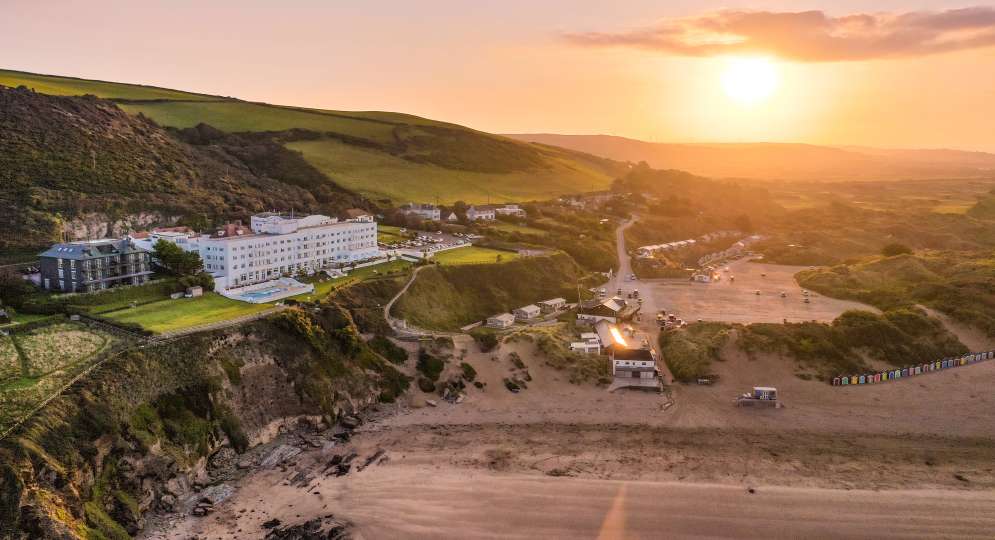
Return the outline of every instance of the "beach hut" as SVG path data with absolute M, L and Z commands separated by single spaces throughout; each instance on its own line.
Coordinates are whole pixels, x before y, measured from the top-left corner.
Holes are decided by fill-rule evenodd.
M 841 383 L 843 385 L 848 385 L 849 383 L 849 377 L 845 376 L 843 378 L 842 376 Z
M 859 380 L 858 384 L 866 384 L 866 379 L 864 375 L 859 376 Z
M 840 384 L 840 376 L 839 378 L 838 376 L 833 378 L 832 383 L 833 386 L 839 386 Z
M 855 374 L 854 376 L 851 376 L 850 383 L 853 384 L 857 384 L 858 382 L 858 378 Z

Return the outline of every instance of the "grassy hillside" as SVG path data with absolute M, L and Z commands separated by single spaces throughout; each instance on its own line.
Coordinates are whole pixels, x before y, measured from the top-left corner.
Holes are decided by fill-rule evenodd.
M 145 86 L 94 81 L 0 70 L 0 85 L 15 87 L 22 85 L 52 95 L 93 95 L 113 101 L 128 114 L 146 116 L 161 126 L 183 129 L 205 124 L 227 133 L 308 131 L 305 141 L 299 135 L 282 140 L 336 183 L 364 195 L 394 204 L 410 200 L 430 200 L 481 202 L 517 201 L 544 198 L 559 194 L 603 189 L 625 169 L 620 163 L 572 151 L 524 143 L 450 124 L 398 113 L 329 111 L 271 105 Z
M 605 172 L 595 163 L 587 163 L 564 156 L 549 157 L 546 168 L 532 171 L 527 170 L 504 173 L 480 172 L 445 167 L 429 163 L 416 163 L 380 150 L 346 143 L 335 139 L 291 142 L 287 147 L 300 153 L 311 164 L 341 185 L 375 200 L 388 199 L 394 202 L 411 201 L 438 201 L 443 204 L 462 200 L 468 202 L 533 200 L 552 197 L 564 193 L 599 190 L 607 186 Z
M 558 254 L 548 257 L 524 258 L 498 264 L 443 266 L 423 269 L 406 294 L 400 298 L 394 308 L 394 315 L 406 319 L 414 325 L 425 328 L 454 330 L 492 315 L 550 298 L 576 296 L 576 285 L 581 273 L 579 268 L 569 256 Z
M 892 257 L 874 258 L 857 263 L 800 272 L 796 278 L 802 286 L 833 297 L 857 300 L 884 309 L 902 308 L 917 302 L 947 314 L 962 322 L 973 325 L 991 335 L 995 335 L 995 301 L 992 285 L 995 272 L 995 260 L 991 252 L 930 252 Z
M 93 97 L 48 96 L 27 90 L 0 88 L 0 186 L 0 249 L 7 250 L 35 248 L 59 238 L 64 223 L 97 214 L 108 224 L 131 215 L 152 213 L 199 221 L 202 227 L 223 219 L 244 219 L 250 212 L 291 205 L 299 209 L 332 213 L 347 207 L 367 205 L 360 198 L 336 185 L 300 157 L 261 133 L 255 136 L 231 136 L 209 129 L 169 132 L 145 118 L 128 115 L 111 102 Z M 119 234 L 123 232 L 98 231 L 93 234 Z

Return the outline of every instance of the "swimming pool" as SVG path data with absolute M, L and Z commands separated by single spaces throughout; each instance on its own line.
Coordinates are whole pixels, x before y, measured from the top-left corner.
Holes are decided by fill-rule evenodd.
M 283 288 L 277 287 L 270 287 L 268 288 L 245 292 L 240 295 L 238 295 L 252 300 L 262 300 L 284 290 Z

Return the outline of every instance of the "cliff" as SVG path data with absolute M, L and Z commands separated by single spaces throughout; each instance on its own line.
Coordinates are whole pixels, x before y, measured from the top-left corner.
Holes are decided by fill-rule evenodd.
M 408 379 L 363 343 L 349 314 L 332 303 L 321 308 L 288 310 L 268 319 L 233 328 L 134 350 L 107 365 L 53 402 L 0 445 L 0 537 L 25 538 L 125 538 L 142 530 L 147 512 L 170 509 L 193 488 L 213 483 L 208 464 L 219 459 L 230 459 L 253 445 L 271 440 L 280 426 L 304 418 L 327 425 L 376 401 L 391 401 L 408 387 Z

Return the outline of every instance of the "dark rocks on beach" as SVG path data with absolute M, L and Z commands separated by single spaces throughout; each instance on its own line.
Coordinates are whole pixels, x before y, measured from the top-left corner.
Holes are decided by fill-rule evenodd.
M 278 525 L 271 527 L 264 539 L 268 540 L 347 540 L 352 537 L 349 532 L 350 526 L 348 522 L 337 520 L 332 515 L 313 519 L 299 524 L 282 527 Z

